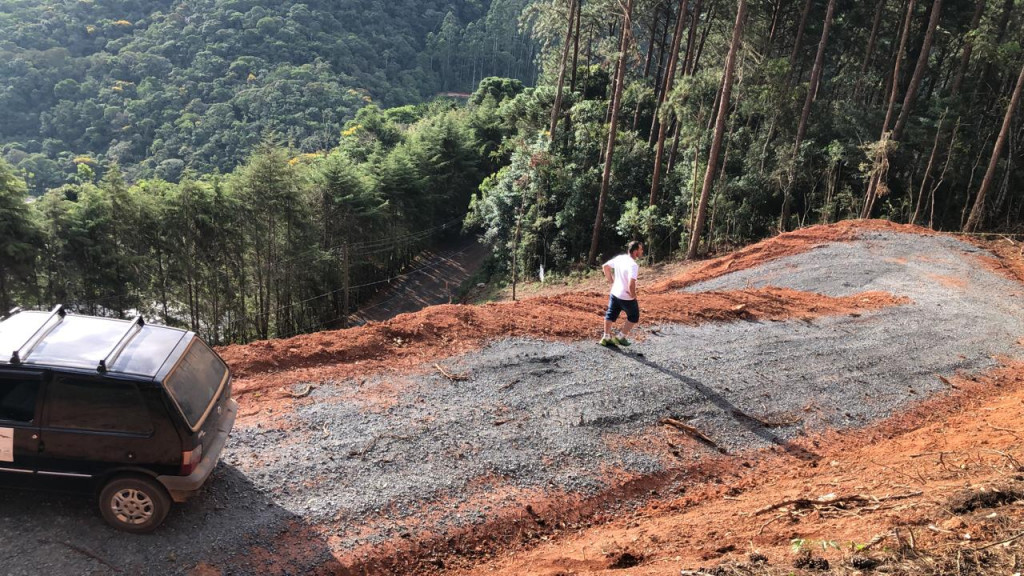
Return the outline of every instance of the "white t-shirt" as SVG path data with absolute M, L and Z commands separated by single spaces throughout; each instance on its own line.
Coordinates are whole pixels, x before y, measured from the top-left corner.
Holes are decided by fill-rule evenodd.
M 627 253 L 615 257 L 604 264 L 613 269 L 614 281 L 611 288 L 611 295 L 623 300 L 635 300 L 635 295 L 628 294 L 630 280 L 638 278 L 638 272 L 639 266 L 630 255 Z

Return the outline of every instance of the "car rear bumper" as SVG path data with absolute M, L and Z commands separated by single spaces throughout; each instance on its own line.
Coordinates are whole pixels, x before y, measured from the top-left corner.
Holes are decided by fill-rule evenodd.
M 156 478 L 168 491 L 175 502 L 185 502 L 197 492 L 212 472 L 218 461 L 222 450 L 226 443 L 238 412 L 238 403 L 233 399 L 229 399 L 226 403 L 227 412 L 224 416 L 216 435 L 206 448 L 202 460 L 197 468 L 188 476 L 163 475 Z

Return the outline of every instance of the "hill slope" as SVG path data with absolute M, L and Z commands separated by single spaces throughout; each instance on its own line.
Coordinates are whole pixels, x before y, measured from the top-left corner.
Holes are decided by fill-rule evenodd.
M 5 550 L 12 574 L 41 571 L 110 573 L 109 566 L 145 573 L 528 574 L 674 574 L 721 562 L 720 574 L 792 573 L 791 540 L 814 553 L 805 563 L 818 565 L 823 552 L 834 565 L 852 560 L 851 542 L 862 545 L 880 534 L 872 553 L 895 569 L 921 561 L 910 573 L 950 573 L 925 544 L 962 552 L 963 561 L 1007 571 L 1017 547 L 977 549 L 1012 537 L 1020 519 L 1020 433 L 1024 317 L 1020 265 L 958 240 L 874 221 L 800 230 L 692 269 L 641 294 L 644 333 L 627 353 L 594 345 L 604 295 L 594 291 L 482 306 L 440 306 L 364 327 L 222 349 L 235 371 L 242 412 L 223 464 L 199 499 L 173 511 L 160 533 L 139 543 L 107 534 L 88 506 L 65 500 L 41 514 L 32 503 L 4 495 L 0 501 L 11 522 L 0 528 L 0 542 L 41 541 L 30 551 Z M 991 491 L 997 479 L 1009 497 L 965 499 L 962 508 L 951 503 L 950 489 L 975 482 Z M 70 542 L 92 555 L 67 557 L 60 542 Z M 751 551 L 769 562 L 750 565 Z
M 502 74 L 532 78 L 526 39 L 515 26 L 526 0 L 357 2 L 234 0 L 164 0 L 144 3 L 124 0 L 116 2 L 6 2 L 0 23 L 0 101 L 0 144 L 9 163 L 28 172 L 30 188 L 36 193 L 64 183 L 66 175 L 74 173 L 73 157 L 121 163 L 130 177 L 155 175 L 175 181 L 187 167 L 197 173 L 231 172 L 263 138 L 273 138 L 308 153 L 336 146 L 343 125 L 368 101 L 394 106 L 418 103 L 442 90 L 472 91 L 483 76 Z

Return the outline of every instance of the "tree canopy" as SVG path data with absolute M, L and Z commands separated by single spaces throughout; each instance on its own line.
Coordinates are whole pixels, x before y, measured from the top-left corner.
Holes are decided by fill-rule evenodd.
M 0 7 L 0 153 L 25 176 L 34 195 L 62 184 L 75 172 L 74 158 L 86 155 L 100 162 L 117 162 L 131 179 L 156 176 L 176 181 L 188 170 L 193 173 L 230 172 L 265 138 L 272 138 L 304 152 L 324 151 L 338 144 L 342 126 L 370 101 L 390 106 L 423 102 L 440 92 L 471 92 L 482 78 L 500 73 L 532 80 L 534 43 L 518 29 L 518 15 L 527 0 L 441 0 L 351 1 L 183 0 L 84 2 L 67 0 L 39 2 L 2 0 Z

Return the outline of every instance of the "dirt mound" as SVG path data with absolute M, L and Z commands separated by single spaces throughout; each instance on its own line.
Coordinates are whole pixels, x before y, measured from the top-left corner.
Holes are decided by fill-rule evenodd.
M 426 360 L 458 355 L 477 348 L 496 337 L 523 336 L 569 340 L 596 337 L 607 296 L 602 292 L 586 291 L 478 306 L 441 305 L 360 327 L 222 347 L 218 349 L 239 380 L 237 388 L 240 394 L 266 389 L 278 380 L 273 374 L 305 369 L 300 380 L 321 380 L 379 371 L 404 371 L 422 364 Z M 824 243 L 853 240 L 867 231 L 881 231 L 932 234 L 928 229 L 876 220 L 860 220 L 813 227 L 787 233 L 702 264 L 640 292 L 644 324 L 669 323 L 695 324 L 714 321 L 751 320 L 780 320 L 786 318 L 846 314 L 906 303 L 904 299 L 877 292 L 839 299 L 777 288 L 686 295 L 674 293 L 678 288 L 807 250 Z
M 707 261 L 676 277 L 655 284 L 651 289 L 656 292 L 662 292 L 681 289 L 692 284 L 716 278 L 725 274 L 754 267 L 773 260 L 805 252 L 825 243 L 834 242 L 847 242 L 857 239 L 867 232 L 876 231 L 928 235 L 936 234 L 933 230 L 913 225 L 899 224 L 884 220 L 850 220 L 832 224 L 814 226 L 782 234 L 744 248 L 730 254 Z
M 607 296 L 596 292 L 585 292 L 506 303 L 495 303 L 482 306 L 446 305 L 434 306 L 419 312 L 401 315 L 386 322 L 348 329 L 226 347 L 218 350 L 235 372 L 239 395 L 280 385 L 280 373 L 304 369 L 316 370 L 303 376 L 301 380 L 319 380 L 360 375 L 381 371 L 402 371 L 418 366 L 429 359 L 438 359 L 466 353 L 497 337 L 529 336 L 573 341 L 597 336 Z M 839 298 L 781 288 L 769 288 L 695 294 L 655 293 L 641 298 L 644 322 L 688 324 L 742 320 L 780 320 L 794 317 L 808 319 L 820 316 L 852 314 L 908 303 L 907 299 L 880 292 L 870 292 Z

